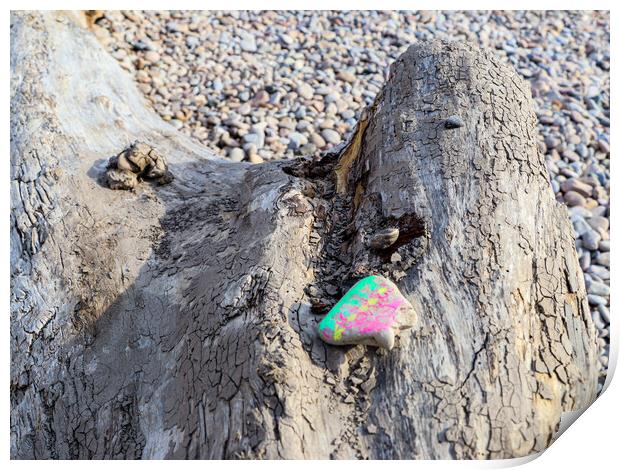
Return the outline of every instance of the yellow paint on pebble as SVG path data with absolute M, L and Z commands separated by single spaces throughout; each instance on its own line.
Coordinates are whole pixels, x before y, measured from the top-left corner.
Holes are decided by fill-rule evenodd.
M 337 326 L 336 327 L 334 331 L 334 335 L 333 336 L 335 340 L 337 340 L 341 339 L 342 335 L 343 331 L 344 333 L 344 328 Z

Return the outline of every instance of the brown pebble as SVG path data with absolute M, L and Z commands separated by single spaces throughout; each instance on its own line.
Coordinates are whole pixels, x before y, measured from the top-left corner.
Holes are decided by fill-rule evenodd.
M 610 152 L 610 148 L 609 144 L 605 141 L 604 140 L 600 140 L 596 143 L 598 144 L 598 149 L 606 154 L 609 154 Z
M 338 72 L 337 77 L 341 80 L 349 83 L 353 83 L 357 80 L 356 79 L 355 75 L 353 73 L 346 71 L 342 70 Z
M 161 57 L 159 53 L 155 51 L 147 51 L 144 57 L 145 61 L 151 63 L 155 63 L 159 61 Z
M 255 164 L 259 164 L 264 162 L 264 160 L 259 154 L 255 153 L 250 153 L 248 157 L 248 161 L 251 163 Z
M 269 102 L 269 94 L 268 92 L 264 90 L 260 90 L 260 91 L 256 93 L 252 100 L 252 105 L 255 106 L 260 106 L 265 104 Z
M 584 205 L 582 206 L 585 207 L 587 209 L 592 209 L 598 206 L 599 205 L 597 201 L 596 200 L 591 198 L 587 198 Z
M 591 186 L 585 183 L 574 178 L 572 178 L 562 182 L 561 187 L 562 191 L 566 193 L 572 191 L 580 193 L 583 197 L 589 197 L 592 195 L 593 189 Z
M 377 232 L 370 238 L 369 245 L 372 249 L 379 250 L 385 249 L 394 244 L 398 238 L 399 234 L 399 228 L 387 228 Z
M 577 206 L 584 206 L 586 202 L 584 196 L 577 192 L 573 191 L 569 191 L 564 194 L 564 200 L 566 204 L 570 207 Z

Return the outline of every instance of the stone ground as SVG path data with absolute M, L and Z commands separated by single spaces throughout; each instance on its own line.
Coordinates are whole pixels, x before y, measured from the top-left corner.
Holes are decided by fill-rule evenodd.
M 609 143 L 610 55 L 609 12 L 379 12 L 375 11 L 257 12 L 125 12 L 108 12 L 93 26 L 98 37 L 123 68 L 129 71 L 157 112 L 179 130 L 198 139 L 216 153 L 235 161 L 247 160 L 255 163 L 313 153 L 339 144 L 351 132 L 362 109 L 371 102 L 384 81 L 387 68 L 412 42 L 434 38 L 472 41 L 505 57 L 530 84 L 539 120 L 540 146 L 546 156 L 551 184 L 558 200 L 568 204 L 592 313 L 599 335 L 601 386 L 606 376 L 609 350 L 609 280 L 610 248 L 609 221 L 610 147 Z

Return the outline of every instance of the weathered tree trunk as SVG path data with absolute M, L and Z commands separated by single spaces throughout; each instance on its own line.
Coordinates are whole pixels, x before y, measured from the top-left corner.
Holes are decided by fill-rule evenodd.
M 562 412 L 586 407 L 596 396 L 595 337 L 566 209 L 555 202 L 537 141 L 528 85 L 489 52 L 464 44 L 434 42 L 413 46 L 392 66 L 391 77 L 345 147 L 321 158 L 251 164 L 221 161 L 159 119 L 76 13 L 15 13 L 11 28 L 11 455 L 16 458 L 511 458 L 544 449 L 552 440 Z M 315 334 L 322 306 L 335 302 L 351 283 L 367 273 L 380 273 L 396 281 L 417 312 L 419 324 L 402 333 L 394 350 L 386 353 L 366 346 L 340 347 L 326 345 Z M 112 191 L 101 183 L 106 161 L 136 140 L 148 143 L 165 155 L 176 179 L 165 187 L 142 183 L 135 191 Z M 400 237 L 390 249 L 378 252 L 367 248 L 367 238 L 382 227 L 399 227 Z M 456 128 L 445 124 L 449 116 L 458 116 Z

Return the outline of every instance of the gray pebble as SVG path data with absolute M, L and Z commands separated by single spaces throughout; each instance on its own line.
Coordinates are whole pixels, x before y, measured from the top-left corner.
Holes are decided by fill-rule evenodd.
M 570 207 L 568 210 L 571 217 L 578 215 L 582 217 L 588 219 L 586 218 L 592 217 L 592 213 L 590 211 L 583 207 L 577 206 L 573 207 Z
M 340 143 L 341 142 L 341 138 L 339 134 L 335 131 L 331 129 L 323 129 L 321 132 L 322 137 L 329 143 L 335 145 Z
M 551 181 L 551 186 L 554 193 L 558 193 L 560 190 L 560 184 L 554 179 L 552 180 Z
M 560 145 L 561 141 L 557 137 L 549 135 L 548 134 L 545 138 L 545 144 L 548 149 L 552 149 Z
M 581 236 L 582 245 L 587 249 L 592 251 L 593 250 L 597 250 L 601 237 L 595 230 L 589 229 Z
M 592 229 L 590 226 L 583 217 L 579 216 L 576 216 L 572 218 L 573 227 L 575 231 L 579 237 L 583 236 L 584 234 Z
M 610 288 L 605 284 L 601 282 L 596 282 L 594 281 L 586 284 L 586 291 L 590 294 L 601 296 L 609 296 L 610 292 Z
M 606 306 L 598 305 L 597 309 L 600 314 L 602 320 L 608 324 L 610 323 L 609 310 Z
M 245 135 L 244 135 L 243 139 L 245 143 L 249 143 L 253 144 L 258 148 L 256 149 L 262 148 L 262 147 L 264 143 L 264 136 L 260 136 L 259 134 L 254 133 L 250 133 Z
M 610 267 L 610 254 L 608 250 L 607 252 L 603 252 L 598 254 L 595 259 L 596 264 L 602 265 L 603 266 Z
M 609 280 L 610 278 L 610 273 L 608 268 L 598 265 L 594 264 L 589 267 L 589 272 L 596 275 L 597 276 L 601 279 L 604 280 Z
M 240 148 L 232 148 L 229 153 L 229 159 L 235 162 L 241 162 L 245 157 L 245 152 Z
M 256 42 L 255 41 L 254 36 L 250 35 L 246 35 L 240 42 L 240 46 L 243 51 L 248 52 L 256 52 L 257 50 Z
M 288 137 L 289 139 L 289 148 L 294 149 L 292 150 L 298 149 L 309 142 L 306 136 L 300 133 L 296 132 L 291 132 Z
M 193 48 L 200 44 L 200 40 L 198 37 L 194 36 L 187 36 L 186 41 L 186 43 L 189 48 Z
M 223 90 L 223 85 L 220 79 L 218 78 L 214 80 L 212 86 L 214 90 L 219 92 L 219 91 Z
M 603 297 L 598 295 L 592 294 L 588 294 L 587 296 L 589 304 L 592 305 L 597 305 L 606 306 L 607 302 L 607 300 Z
M 600 234 L 602 235 L 608 231 L 609 227 L 609 219 L 604 217 L 598 216 L 594 216 L 588 219 L 587 223 Z
M 585 251 L 581 256 L 579 259 L 579 262 L 582 270 L 585 271 L 590 267 L 591 267 L 591 256 L 589 251 Z
M 445 124 L 444 124 L 446 129 L 453 129 L 462 127 L 464 124 L 463 120 L 458 116 L 457 115 L 453 115 L 446 119 Z
M 311 100 L 314 95 L 314 92 L 311 86 L 306 83 L 301 83 L 297 88 L 297 93 L 303 98 L 307 100 Z

